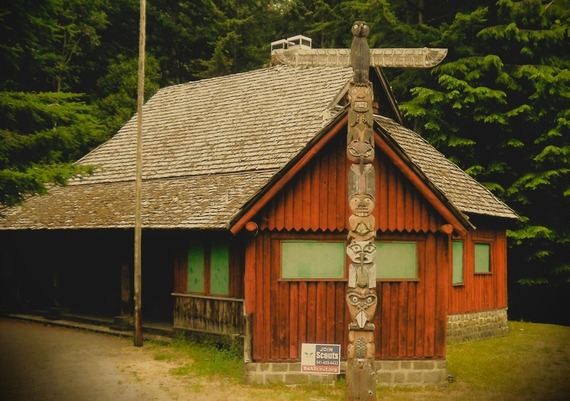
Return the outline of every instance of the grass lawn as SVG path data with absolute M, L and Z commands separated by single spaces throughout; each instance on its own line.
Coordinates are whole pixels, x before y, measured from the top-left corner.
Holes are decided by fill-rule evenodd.
M 378 387 L 378 400 L 409 401 L 429 400 L 464 401 L 485 401 L 489 400 L 504 401 L 570 401 L 570 327 L 517 322 L 509 322 L 509 334 L 503 337 L 448 344 L 447 371 L 455 380 L 441 387 L 413 389 Z M 154 350 L 156 359 L 173 358 L 179 362 L 188 360 L 170 372 L 174 375 L 200 377 L 209 382 L 219 380 L 227 391 L 239 395 L 244 395 L 243 399 L 262 400 L 302 400 L 307 401 L 344 400 L 345 382 L 339 382 L 335 385 L 307 385 L 292 387 L 282 385 L 262 386 L 249 386 L 242 383 L 242 361 L 228 352 L 220 352 L 211 348 L 182 341 L 166 347 L 158 346 Z M 198 365 L 191 360 L 201 361 Z

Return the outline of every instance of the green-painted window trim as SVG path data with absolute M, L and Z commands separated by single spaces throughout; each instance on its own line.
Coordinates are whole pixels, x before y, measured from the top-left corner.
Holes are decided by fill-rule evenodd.
M 491 267 L 491 243 L 481 242 L 476 242 L 474 246 L 474 274 L 489 274 L 492 272 Z
M 206 284 L 205 277 L 205 249 L 203 241 L 195 241 L 189 244 L 187 254 L 187 291 L 193 293 L 205 293 L 206 289 L 205 284 Z
M 417 241 L 376 241 L 376 268 L 377 280 L 418 280 L 418 246 Z
M 344 242 L 336 241 L 300 240 L 283 240 L 281 244 L 281 279 L 294 281 L 325 280 L 343 280 L 345 277 L 345 256 L 346 246 Z
M 230 259 L 229 244 L 227 240 L 221 239 L 213 239 L 211 240 L 194 240 L 188 245 L 187 270 L 187 289 L 188 293 L 205 295 L 230 296 Z
M 459 240 L 453 240 L 452 243 L 452 284 L 455 286 L 460 286 L 464 284 L 464 242 Z
M 210 294 L 228 296 L 229 294 L 229 278 L 230 274 L 229 267 L 229 249 L 227 241 L 219 240 L 215 240 L 211 242 L 210 265 Z

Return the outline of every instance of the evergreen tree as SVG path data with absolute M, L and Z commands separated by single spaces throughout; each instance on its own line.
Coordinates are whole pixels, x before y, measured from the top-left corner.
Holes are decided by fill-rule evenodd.
M 413 99 L 403 105 L 404 113 L 424 136 L 515 209 L 521 217 L 521 222 L 508 233 L 512 248 L 509 257 L 512 299 L 524 292 L 521 286 L 545 286 L 550 293 L 567 293 L 570 282 L 570 262 L 567 257 L 570 252 L 570 129 L 570 17 L 568 2 L 555 1 L 545 4 L 538 0 L 499 0 L 496 4 L 467 13 L 459 13 L 451 24 L 440 26 L 441 38 L 431 45 L 450 48 L 450 56 L 446 62 L 433 70 L 433 81 L 429 87 L 417 87 L 412 90 Z
M 33 93 L 17 92 L 0 92 L 0 206 L 10 206 L 21 202 L 26 196 L 45 192 L 47 184 L 52 183 L 63 185 L 72 175 L 89 173 L 90 169 L 72 163 L 104 140 L 104 131 L 94 115 L 93 108 L 82 102 L 79 95 L 60 92 Z
M 95 108 L 86 104 L 84 95 L 63 92 L 79 83 L 83 64 L 74 60 L 86 56 L 88 50 L 98 45 L 98 30 L 105 26 L 105 14 L 102 10 L 102 2 L 92 2 L 59 0 L 29 1 L 24 0 L 20 2 L 6 2 L 0 10 L 0 14 L 4 44 L 0 49 L 0 62 L 4 66 L 0 83 L 0 206 L 16 204 L 30 194 L 42 193 L 49 183 L 63 184 L 71 176 L 78 173 L 85 173 L 89 171 L 71 163 L 107 138 L 97 117 Z

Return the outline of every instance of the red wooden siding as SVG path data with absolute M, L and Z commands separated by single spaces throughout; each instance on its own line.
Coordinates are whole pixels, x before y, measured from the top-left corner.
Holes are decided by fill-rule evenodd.
M 298 359 L 302 343 L 307 342 L 346 343 L 347 312 L 344 299 L 346 287 L 346 281 L 329 282 L 325 281 L 279 281 L 280 272 L 281 240 L 272 238 L 271 232 L 263 231 L 248 246 L 246 253 L 248 268 L 246 272 L 246 291 L 251 291 L 246 296 L 246 311 L 253 314 L 253 359 L 257 361 L 264 360 L 285 360 Z M 339 240 L 339 235 L 327 234 L 320 238 Z
M 270 231 L 262 231 L 249 245 L 246 255 L 248 267 L 246 274 L 246 311 L 253 314 L 253 359 L 257 361 L 274 360 L 294 360 L 299 359 L 301 344 L 305 342 L 334 343 L 347 344 L 347 326 L 349 317 L 345 305 L 346 281 L 280 281 L 280 264 L 282 235 L 274 236 Z M 446 312 L 449 269 L 446 263 L 447 237 L 434 233 L 419 241 L 417 235 L 389 235 L 389 240 L 418 240 L 418 281 L 379 281 L 377 289 L 379 304 L 376 320 L 376 358 L 422 358 L 443 357 L 445 353 Z M 344 234 L 310 234 L 309 239 L 344 240 Z
M 470 232 L 464 240 L 464 280 L 462 285 L 452 286 L 449 279 L 450 293 L 448 307 L 448 314 L 467 313 L 477 311 L 498 309 L 507 307 L 507 244 L 505 230 L 488 224 L 481 225 L 475 231 Z M 474 246 L 475 242 L 486 242 L 491 244 L 491 272 L 487 274 L 474 274 Z
M 287 185 L 261 212 L 260 227 L 271 230 L 302 231 L 341 231 L 345 229 L 349 213 L 347 197 L 347 175 L 348 164 L 346 160 L 344 138 L 340 135 L 331 141 L 319 155 Z M 377 205 L 374 212 L 377 228 L 382 231 L 421 232 L 435 231 L 444 222 L 418 192 L 382 154 L 377 154 L 375 159 L 376 171 Z
M 299 360 L 302 342 L 338 343 L 343 345 L 343 356 L 346 351 L 349 315 L 345 305 L 346 281 L 280 281 L 281 241 L 285 238 L 333 240 L 345 241 L 346 237 L 346 225 L 349 214 L 347 195 L 347 165 L 345 153 L 345 137 L 338 135 L 266 205 L 254 219 L 260 226 L 259 234 L 248 241 L 246 248 L 245 297 L 246 313 L 253 314 L 253 361 Z M 376 318 L 376 358 L 431 358 L 444 356 L 448 281 L 451 273 L 448 258 L 448 237 L 438 232 L 438 227 L 445 222 L 389 160 L 378 152 L 376 156 L 376 188 L 377 206 L 374 213 L 379 231 L 378 239 L 418 241 L 418 281 L 378 281 L 377 292 L 380 300 Z
M 376 340 L 377 358 L 404 358 L 441 357 L 445 355 L 446 311 L 447 297 L 445 290 L 448 277 L 448 268 L 446 261 L 447 238 L 439 234 L 428 234 L 424 240 L 418 240 L 418 281 L 379 281 L 377 291 L 379 297 L 380 313 L 376 320 L 377 329 L 376 334 Z M 409 237 L 403 235 L 400 239 L 391 235 L 388 239 L 417 240 L 417 236 Z M 381 234 L 378 239 L 383 239 Z

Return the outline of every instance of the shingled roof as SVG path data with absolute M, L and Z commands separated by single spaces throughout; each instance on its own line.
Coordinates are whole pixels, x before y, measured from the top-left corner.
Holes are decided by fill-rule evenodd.
M 384 131 L 394 140 L 393 144 L 403 150 L 399 153 L 408 159 L 409 163 L 415 165 L 424 176 L 424 178 L 432 183 L 453 207 L 466 214 L 486 215 L 512 219 L 518 219 L 517 214 L 488 190 L 432 146 L 421 136 L 388 118 L 380 116 L 375 116 L 376 121 Z
M 270 185 L 273 178 L 317 136 L 329 127 L 344 111 L 335 104 L 352 74 L 351 68 L 325 67 L 294 67 L 279 65 L 254 71 L 172 86 L 159 90 L 145 105 L 143 111 L 143 191 L 142 224 L 148 228 L 208 229 L 225 230 L 250 200 Z M 132 228 L 134 224 L 134 189 L 136 138 L 136 115 L 111 139 L 81 159 L 78 163 L 96 166 L 96 172 L 91 176 L 71 181 L 66 187 L 53 187 L 46 195 L 30 197 L 24 204 L 2 211 L 6 219 L 0 219 L 0 230 L 34 229 Z M 513 218 L 517 215 L 487 190 L 446 159 L 418 135 L 387 118 L 378 117 L 378 122 L 438 189 L 461 212 Z

